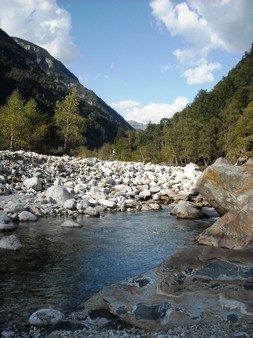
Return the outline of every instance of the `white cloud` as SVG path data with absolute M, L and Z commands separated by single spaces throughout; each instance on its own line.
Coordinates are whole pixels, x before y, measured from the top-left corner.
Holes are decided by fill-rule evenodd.
M 172 37 L 179 36 L 187 43 L 187 48 L 183 49 L 177 49 L 173 53 L 181 65 L 188 67 L 183 73 L 190 84 L 209 82 L 213 80 L 213 71 L 219 68 L 216 62 L 210 62 L 209 57 L 210 51 L 217 49 L 224 50 L 228 52 L 242 52 L 249 49 L 252 41 L 253 22 L 252 18 L 253 6 L 253 0 L 210 0 L 206 1 L 200 0 L 186 0 L 182 1 L 168 0 L 153 0 L 149 3 L 152 9 L 152 13 L 158 22 L 164 26 L 170 33 Z M 203 64 L 199 65 L 200 61 Z
M 114 103 L 109 104 L 112 108 L 117 109 L 125 110 L 128 109 L 135 108 L 140 106 L 142 105 L 138 102 L 133 100 L 124 100 Z
M 34 43 L 44 48 L 49 51 L 49 53 L 66 64 L 73 62 L 76 56 L 77 50 L 70 35 L 71 27 L 71 17 L 69 12 L 59 7 L 56 0 L 9 0 L 7 1 L 0 1 L 0 26 L 7 34 L 25 39 Z
M 116 104 L 111 104 L 112 107 L 116 109 L 116 108 L 120 109 L 124 116 L 126 120 L 133 120 L 138 122 L 147 123 L 151 121 L 153 123 L 157 123 L 163 118 L 171 118 L 174 114 L 176 112 L 180 111 L 186 106 L 188 102 L 187 98 L 183 97 L 176 97 L 173 103 L 169 104 L 165 103 L 156 103 L 152 102 L 144 106 L 137 102 L 132 100 L 126 101 L 121 101 Z
M 207 63 L 205 62 L 200 65 L 194 68 L 190 68 L 185 71 L 182 75 L 183 76 L 187 79 L 187 83 L 191 85 L 192 84 L 200 84 L 204 83 L 211 82 L 214 80 L 213 74 L 212 72 L 217 69 L 221 69 L 221 65 L 218 63 Z

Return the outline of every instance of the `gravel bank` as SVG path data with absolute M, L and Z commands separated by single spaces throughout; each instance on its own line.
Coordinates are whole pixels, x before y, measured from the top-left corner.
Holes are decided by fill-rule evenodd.
M 225 322 L 206 323 L 202 323 L 192 326 L 178 326 L 166 331 L 159 330 L 153 331 L 149 331 L 135 328 L 120 330 L 104 330 L 100 331 L 92 329 L 82 329 L 74 331 L 54 331 L 50 333 L 47 331 L 37 330 L 39 329 L 34 327 L 22 332 L 18 332 L 11 329 L 2 333 L 2 337 L 9 338 L 30 338 L 34 337 L 49 338 L 58 338 L 63 337 L 82 338 L 86 337 L 89 338 L 121 338 L 175 338 L 179 337 L 196 338 L 249 338 L 253 337 L 253 323 L 251 322 L 235 323 L 223 321 Z

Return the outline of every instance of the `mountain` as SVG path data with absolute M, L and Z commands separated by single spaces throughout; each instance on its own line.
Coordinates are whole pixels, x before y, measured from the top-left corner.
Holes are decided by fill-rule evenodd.
M 141 130 L 145 130 L 147 128 L 147 124 L 146 124 L 132 120 L 129 120 L 127 121 L 134 129 L 139 130 L 137 129 Z
M 57 100 L 62 100 L 74 86 L 76 87 L 81 100 L 80 107 L 80 114 L 86 118 L 86 130 L 85 135 L 87 142 L 86 146 L 90 149 L 100 148 L 105 142 L 113 143 L 119 129 L 129 130 L 133 129 L 123 118 L 92 91 L 81 85 L 76 76 L 69 71 L 62 63 L 54 58 L 44 49 L 28 41 L 18 38 L 11 38 L 0 28 L 0 105 L 4 105 L 7 99 L 15 89 L 19 89 L 22 96 L 26 99 L 33 98 L 37 101 L 40 111 L 47 114 L 51 118 L 54 114 L 55 104 Z

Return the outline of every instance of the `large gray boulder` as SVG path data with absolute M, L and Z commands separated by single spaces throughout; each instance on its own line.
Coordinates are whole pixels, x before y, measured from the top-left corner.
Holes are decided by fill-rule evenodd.
M 237 249 L 251 247 L 253 246 L 253 220 L 253 164 L 250 160 L 241 166 L 233 166 L 223 159 L 218 159 L 214 164 L 206 169 L 197 181 L 197 187 L 202 196 L 208 201 L 210 205 L 214 207 L 222 217 L 211 226 L 198 236 L 197 241 L 201 244 Z
M 247 204 L 253 201 L 253 165 L 250 161 L 241 166 L 235 166 L 230 164 L 226 161 L 219 159 L 205 170 L 199 178 L 197 182 L 197 188 L 200 193 L 209 203 L 213 207 L 217 210 L 220 215 L 223 215 L 233 209 L 241 209 Z
M 252 247 L 253 245 L 253 202 L 246 205 L 240 210 L 234 209 L 230 211 L 220 218 L 210 227 L 205 230 L 198 236 L 197 240 L 199 244 L 207 245 L 211 245 L 217 247 L 224 247 L 232 249 L 239 249 L 243 248 Z

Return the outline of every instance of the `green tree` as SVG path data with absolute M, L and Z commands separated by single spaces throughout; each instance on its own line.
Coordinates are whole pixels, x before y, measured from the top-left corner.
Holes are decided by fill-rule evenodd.
M 22 142 L 24 149 L 28 149 L 34 151 L 38 151 L 40 152 L 44 150 L 45 146 L 45 137 L 48 131 L 48 122 L 46 116 L 38 111 L 37 102 L 32 98 L 24 105 L 24 116 L 26 121 L 23 132 L 24 137 Z
M 24 108 L 25 104 L 18 90 L 15 90 L 9 98 L 8 97 L 7 103 L 1 110 L 1 125 L 2 147 L 11 150 L 16 149 L 20 146 L 20 142 L 22 138 L 24 128 L 26 124 L 26 120 L 24 112 Z
M 84 123 L 85 119 L 81 116 L 80 116 L 78 112 L 79 106 L 80 101 L 78 95 L 77 90 L 74 88 L 65 98 L 64 100 L 56 102 L 55 117 L 54 115 L 56 127 L 58 128 L 59 133 L 63 139 L 64 143 L 63 148 L 65 154 L 70 143 L 73 144 L 81 144 L 82 141 L 84 141 L 83 135 L 83 131 Z

